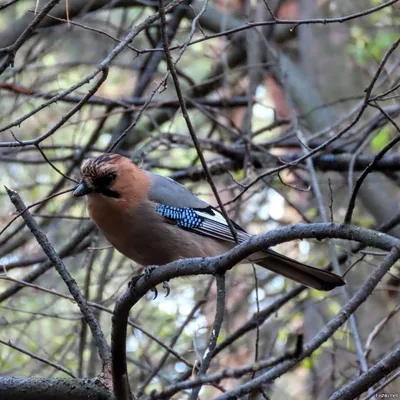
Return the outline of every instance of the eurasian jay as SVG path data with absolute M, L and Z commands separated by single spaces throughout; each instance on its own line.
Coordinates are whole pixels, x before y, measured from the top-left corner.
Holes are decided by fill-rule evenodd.
M 235 241 L 225 219 L 220 212 L 199 198 L 174 180 L 141 169 L 127 158 L 119 155 L 109 153 L 87 160 L 81 168 L 81 181 L 74 192 L 74 197 L 87 196 L 87 203 L 90 216 L 109 242 L 120 252 L 127 257 L 144 266 L 162 265 L 178 259 L 221 255 L 235 246 Z M 305 285 L 320 290 L 330 290 L 346 283 L 338 275 L 306 265 L 268 249 L 253 255 L 249 260 L 265 268 Z M 236 223 L 231 221 L 237 232 L 237 238 L 240 243 L 251 236 Z

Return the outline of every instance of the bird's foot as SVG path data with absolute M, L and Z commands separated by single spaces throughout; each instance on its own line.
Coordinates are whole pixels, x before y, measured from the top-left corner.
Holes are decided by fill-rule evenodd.
M 150 278 L 151 274 L 155 269 L 156 268 L 153 264 L 153 266 L 149 266 L 145 267 L 143 273 L 145 281 L 146 280 Z M 154 300 L 156 299 L 158 295 L 158 291 L 156 287 L 150 290 L 154 293 L 153 301 Z
M 132 278 L 128 284 L 128 287 L 133 290 L 135 286 L 137 281 L 141 278 L 141 274 L 137 275 Z
M 143 275 L 145 280 L 149 278 L 151 274 L 154 270 L 157 267 L 155 266 L 148 266 L 144 268 Z M 169 295 L 171 290 L 170 289 L 169 282 L 167 281 L 165 281 L 162 283 L 162 287 L 166 290 L 166 294 L 165 297 L 168 297 Z M 156 299 L 158 295 L 158 291 L 156 287 L 150 290 L 154 293 L 153 301 L 154 300 Z
M 157 268 L 153 265 L 154 266 L 149 266 L 145 267 L 143 272 L 145 280 L 146 279 L 148 279 L 153 271 Z

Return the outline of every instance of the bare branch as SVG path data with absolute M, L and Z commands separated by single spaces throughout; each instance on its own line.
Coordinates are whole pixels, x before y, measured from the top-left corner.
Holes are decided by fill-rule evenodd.
M 18 212 L 25 211 L 22 215 L 25 222 L 41 247 L 67 286 L 71 294 L 76 301 L 85 319 L 91 330 L 93 337 L 96 342 L 100 358 L 102 360 L 104 369 L 110 361 L 110 350 L 102 331 L 92 311 L 88 306 L 87 302 L 80 290 L 76 282 L 72 277 L 60 257 L 56 252 L 43 232 L 42 232 L 34 219 L 26 208 L 19 195 L 15 192 L 7 188 L 7 192 L 11 200 Z

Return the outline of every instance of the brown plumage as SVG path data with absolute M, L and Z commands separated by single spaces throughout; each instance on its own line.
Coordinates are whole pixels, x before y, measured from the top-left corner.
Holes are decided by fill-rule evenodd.
M 222 254 L 232 248 L 235 244 L 226 221 L 218 211 L 173 180 L 142 170 L 126 158 L 115 154 L 105 154 L 89 160 L 81 168 L 82 181 L 73 194 L 77 197 L 87 195 L 89 214 L 109 242 L 124 255 L 144 266 L 153 265 L 160 265 L 183 258 L 214 256 Z M 269 250 L 252 255 L 250 259 L 263 267 L 308 286 L 321 290 L 330 290 L 345 283 L 342 278 L 332 273 L 311 267 Z M 251 237 L 243 229 L 232 221 L 237 230 L 239 242 L 243 241 Z

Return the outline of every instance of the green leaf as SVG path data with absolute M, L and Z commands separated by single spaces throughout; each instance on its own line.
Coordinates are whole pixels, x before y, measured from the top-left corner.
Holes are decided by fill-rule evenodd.
M 381 130 L 374 138 L 371 143 L 373 149 L 378 151 L 380 150 L 387 145 L 390 140 L 390 128 L 386 127 L 385 127 L 381 129 Z

